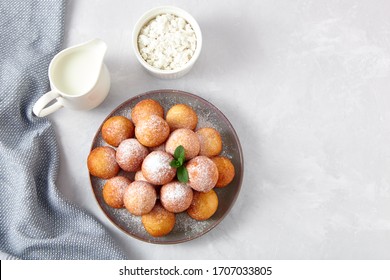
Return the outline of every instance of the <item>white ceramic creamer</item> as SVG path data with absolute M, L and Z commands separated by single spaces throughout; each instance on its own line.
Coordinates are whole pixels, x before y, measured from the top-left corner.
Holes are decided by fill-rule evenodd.
M 49 77 L 51 90 L 38 99 L 33 108 L 33 111 L 36 116 L 42 117 L 52 113 L 63 107 L 78 110 L 89 110 L 96 107 L 103 102 L 109 92 L 110 86 L 110 76 L 108 70 L 103 61 L 108 46 L 101 39 L 95 39 L 85 43 L 68 48 L 60 52 L 54 57 L 49 66 Z

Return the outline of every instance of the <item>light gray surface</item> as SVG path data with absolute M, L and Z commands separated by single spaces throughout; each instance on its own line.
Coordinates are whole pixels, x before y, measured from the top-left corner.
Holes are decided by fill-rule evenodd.
M 59 166 L 59 151 L 53 126 L 47 119 L 39 118 L 33 115 L 32 108 L 36 100 L 47 90 L 48 84 L 46 73 L 50 60 L 59 50 L 63 41 L 64 29 L 65 1 L 22 1 L 8 0 L 0 2 L 0 171 L 0 259 L 122 259 L 124 255 L 102 225 L 80 208 L 76 208 L 61 196 L 56 185 Z M 95 243 L 103 245 L 96 248 Z
M 98 108 L 89 112 L 76 112 L 63 109 L 50 117 L 54 122 L 60 148 L 60 168 L 58 184 L 67 197 L 86 209 L 104 223 L 130 258 L 145 259 L 170 259 L 174 258 L 197 259 L 340 259 L 377 259 L 390 257 L 390 112 L 388 108 L 390 104 L 390 1 L 308 1 L 135 1 L 115 0 L 111 1 L 70 1 L 66 22 L 66 47 L 97 37 L 106 41 L 109 48 L 105 61 L 112 75 L 112 89 L 106 101 Z M 132 96 L 146 91 L 164 88 L 178 89 L 194 93 L 210 101 L 226 115 L 237 131 L 244 151 L 245 175 L 241 193 L 232 211 L 219 226 L 203 237 L 184 244 L 164 246 L 148 244 L 129 237 L 114 227 L 106 218 L 96 203 L 89 183 L 86 160 L 94 134 L 105 117 L 118 105 Z M 163 4 L 174 4 L 190 12 L 197 20 L 203 32 L 203 50 L 197 63 L 188 75 L 178 80 L 159 80 L 147 74 L 137 62 L 131 48 L 131 33 L 136 20 L 148 9 Z

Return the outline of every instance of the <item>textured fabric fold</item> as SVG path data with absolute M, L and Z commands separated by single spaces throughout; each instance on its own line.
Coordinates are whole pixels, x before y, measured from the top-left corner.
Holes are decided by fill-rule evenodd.
M 64 17 L 66 2 L 57 0 L 48 1 L 44 0 L 36 1 L 1 0 L 0 5 L 0 182 L 1 187 L 0 204 L 0 259 L 126 259 L 125 255 L 117 246 L 105 229 L 98 221 L 83 210 L 68 202 L 62 197 L 56 186 L 56 181 L 59 164 L 59 153 L 54 130 L 48 119 L 35 117 L 32 112 L 33 103 L 47 91 L 49 85 L 47 75 L 48 66 L 54 55 L 60 51 L 64 33 Z

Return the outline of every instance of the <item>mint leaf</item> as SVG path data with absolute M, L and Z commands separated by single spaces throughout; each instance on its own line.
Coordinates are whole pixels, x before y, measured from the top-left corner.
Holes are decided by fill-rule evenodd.
M 177 161 L 180 165 L 179 166 L 183 165 L 184 161 L 184 157 L 181 157 L 177 159 Z
M 184 161 L 185 155 L 185 151 L 183 146 L 181 145 L 180 145 L 175 149 L 174 153 L 174 157 L 175 159 L 180 161 L 181 158 L 183 163 Z
M 170 166 L 176 168 L 180 167 L 182 164 L 181 162 L 180 164 L 180 161 L 174 159 L 170 162 Z
M 177 177 L 179 181 L 183 183 L 187 183 L 189 181 L 188 172 L 185 166 L 181 166 L 177 168 Z
M 185 161 L 185 151 L 183 146 L 181 145 L 180 145 L 175 149 L 174 154 L 174 159 L 170 163 L 171 166 L 175 168 L 177 168 L 177 178 L 180 182 L 185 183 L 187 183 L 189 179 L 188 176 L 188 172 L 184 165 L 183 165 Z

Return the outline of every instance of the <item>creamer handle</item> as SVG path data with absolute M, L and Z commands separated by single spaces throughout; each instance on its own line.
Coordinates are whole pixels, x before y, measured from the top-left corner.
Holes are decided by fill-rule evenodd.
M 47 116 L 48 115 L 54 112 L 63 107 L 61 100 L 62 98 L 58 92 L 53 91 L 49 91 L 38 99 L 38 101 L 34 104 L 33 108 L 33 112 L 36 116 L 41 117 Z M 52 100 L 57 99 L 53 104 L 47 107 L 46 107 Z

